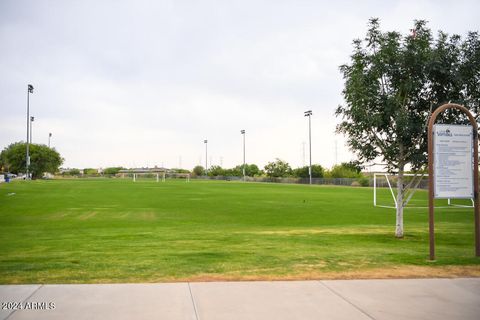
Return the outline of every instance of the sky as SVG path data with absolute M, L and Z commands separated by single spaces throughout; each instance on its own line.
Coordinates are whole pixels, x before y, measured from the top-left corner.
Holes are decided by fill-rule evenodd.
M 208 165 L 235 166 L 243 162 L 242 129 L 246 130 L 246 162 L 262 166 L 278 157 L 297 167 L 308 163 L 308 120 L 302 113 L 311 109 L 312 161 L 326 167 L 356 158 L 345 145 L 345 137 L 335 134 L 335 127 L 341 120 L 334 115 L 336 107 L 343 103 L 341 91 L 344 83 L 338 67 L 349 62 L 353 39 L 365 37 L 369 17 L 379 17 L 382 30 L 409 33 L 415 19 L 424 19 L 435 33 L 439 30 L 462 35 L 479 29 L 480 1 L 409 1 L 306 1 L 300 0 L 242 1 L 144 1 L 83 1 L 0 0 L 0 149 L 13 142 L 26 140 L 27 83 L 34 86 L 34 93 L 30 95 L 30 114 L 34 117 L 32 143 L 48 144 L 48 133 L 52 133 L 51 145 L 66 159 L 62 167 L 103 168 L 111 166 L 136 167 L 154 166 L 192 168 L 199 163 L 205 166 L 205 139 L 208 140 Z

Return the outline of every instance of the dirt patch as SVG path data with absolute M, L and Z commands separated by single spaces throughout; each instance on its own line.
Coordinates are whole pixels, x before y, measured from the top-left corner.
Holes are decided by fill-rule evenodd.
M 401 266 L 403 267 L 380 268 L 364 270 L 335 272 L 324 272 L 314 271 L 291 275 L 200 275 L 177 279 L 167 279 L 175 281 L 201 282 L 220 281 L 282 281 L 305 280 L 333 280 L 368 279 L 390 279 L 425 278 L 451 278 L 474 277 L 480 277 L 480 266 L 447 266 L 441 267 L 419 266 Z
M 131 276 L 127 278 L 102 278 L 100 277 L 92 279 L 88 278 L 70 279 L 66 282 L 64 281 L 69 275 L 60 275 L 59 279 L 51 278 L 50 273 L 44 277 L 38 275 L 38 278 L 33 282 L 50 283 L 94 283 L 98 284 L 117 283 L 155 283 L 188 282 L 241 281 L 289 281 L 312 280 L 343 280 L 366 279 L 410 279 L 433 278 L 462 278 L 471 277 L 480 278 L 480 266 L 474 265 L 468 266 L 447 266 L 441 267 L 419 266 L 408 266 L 384 268 L 372 269 L 357 271 L 333 272 L 306 271 L 302 273 L 291 275 L 221 275 L 209 274 L 197 275 L 189 277 L 175 277 L 153 276 L 148 278 Z M 12 275 L 2 281 L 3 284 L 21 284 L 32 283 L 32 280 Z M 84 272 L 85 276 L 89 276 L 88 272 Z
M 321 228 L 315 229 L 311 228 L 307 229 L 280 230 L 269 230 L 253 232 L 237 232 L 239 233 L 243 233 L 261 235 L 271 235 L 288 236 L 293 235 L 316 234 L 378 234 L 384 234 L 389 232 L 393 232 L 391 228 L 368 227 L 358 228 L 353 228 Z M 410 229 L 411 233 L 413 231 Z

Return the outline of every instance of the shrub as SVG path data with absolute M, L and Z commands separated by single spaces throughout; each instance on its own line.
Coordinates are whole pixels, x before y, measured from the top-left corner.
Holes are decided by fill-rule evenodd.
M 368 187 L 370 184 L 369 178 L 364 176 L 363 176 L 358 179 L 357 180 L 359 184 L 363 187 Z

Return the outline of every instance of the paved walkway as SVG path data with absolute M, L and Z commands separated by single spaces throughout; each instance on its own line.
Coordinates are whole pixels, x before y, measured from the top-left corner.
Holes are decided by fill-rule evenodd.
M 189 319 L 194 320 L 277 319 L 349 319 L 450 319 L 480 319 L 480 278 L 464 278 L 460 279 L 386 280 L 365 280 L 250 282 L 173 283 L 157 284 L 68 285 L 0 285 L 0 301 L 2 305 L 0 312 L 0 319 Z M 23 310 L 2 310 L 6 307 L 13 308 L 14 304 L 3 304 L 7 302 L 17 302 L 16 308 L 20 304 Z

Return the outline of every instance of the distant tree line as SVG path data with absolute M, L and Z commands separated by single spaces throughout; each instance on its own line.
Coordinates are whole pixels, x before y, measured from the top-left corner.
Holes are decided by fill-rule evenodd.
M 309 178 L 309 167 L 305 166 L 293 169 L 288 162 L 277 158 L 275 161 L 270 162 L 265 165 L 262 171 L 256 164 L 245 164 L 245 175 L 251 177 L 261 177 L 284 178 L 288 177 L 299 178 Z M 350 162 L 345 162 L 334 166 L 330 169 L 326 169 L 318 164 L 312 164 L 312 178 L 362 178 L 363 176 L 361 172 L 363 168 L 359 164 L 358 162 L 352 161 Z M 194 176 L 222 176 L 243 177 L 243 165 L 239 165 L 229 169 L 216 165 L 210 167 L 206 173 L 204 166 L 199 165 L 193 168 L 192 172 Z
M 100 169 L 91 168 L 87 168 L 81 169 L 73 168 L 66 170 L 61 174 L 64 176 L 77 176 L 81 175 L 96 176 L 111 176 L 116 175 L 122 170 L 126 169 L 126 168 L 119 166 L 115 167 L 109 167 L 99 170 Z M 174 168 L 169 170 L 179 173 L 190 173 L 190 171 L 185 169 L 184 169 L 183 169 Z
M 245 175 L 250 177 L 293 178 L 309 178 L 309 167 L 305 166 L 297 168 L 292 168 L 288 162 L 278 158 L 264 166 L 263 170 L 259 168 L 256 164 L 245 164 Z M 34 178 L 41 177 L 45 172 L 58 173 L 63 160 L 55 150 L 44 145 L 30 144 L 30 150 L 31 162 L 30 169 Z M 10 145 L 3 150 L 0 154 L 0 170 L 13 173 L 23 173 L 25 170 L 26 146 L 24 142 L 19 142 Z M 326 169 L 318 164 L 312 164 L 312 178 L 354 178 L 356 179 L 364 177 L 361 173 L 362 167 L 356 162 L 346 162 L 334 166 L 330 169 Z M 232 168 L 223 168 L 217 165 L 211 166 L 206 172 L 205 168 L 199 165 L 193 168 L 192 172 L 184 169 L 170 169 L 178 173 L 190 173 L 194 176 L 209 176 L 242 177 L 244 166 L 238 165 Z M 78 169 L 74 168 L 62 171 L 62 176 L 77 176 L 81 175 L 92 176 L 112 176 L 118 174 L 124 167 L 118 166 L 116 167 L 108 167 L 102 170 L 91 168 Z
M 86 168 L 82 169 L 72 168 L 63 172 L 62 175 L 65 176 L 77 176 L 81 175 L 96 176 L 107 175 L 109 176 L 118 174 L 120 170 L 124 169 L 123 167 L 119 166 L 117 167 L 108 167 L 102 170 L 97 169 L 93 168 Z

